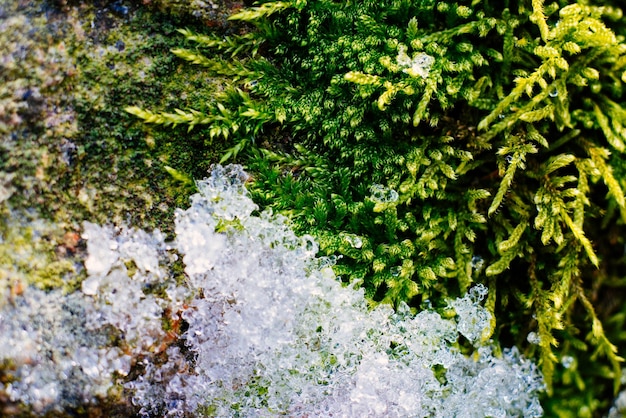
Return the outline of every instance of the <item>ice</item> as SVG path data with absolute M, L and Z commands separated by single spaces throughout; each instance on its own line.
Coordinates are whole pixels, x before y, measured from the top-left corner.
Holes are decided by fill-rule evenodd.
M 11 359 L 15 366 L 17 379 L 5 388 L 12 400 L 29 404 L 38 414 L 75 408 L 94 402 L 105 397 L 118 379 L 130 373 L 133 355 L 137 356 L 158 350 L 157 342 L 165 338 L 166 334 L 161 327 L 165 306 L 175 310 L 182 304 L 180 291 L 171 293 L 176 299 L 158 299 L 153 295 L 144 293 L 145 286 L 160 280 L 175 282 L 167 277 L 168 272 L 160 266 L 167 260 L 163 238 L 157 230 L 152 233 L 125 228 L 119 229 L 84 223 L 84 236 L 87 241 L 88 255 L 85 262 L 89 276 L 82 284 L 81 292 L 66 294 L 59 290 L 45 292 L 32 288 L 26 289 L 22 295 L 16 297 L 13 306 L 8 305 L 1 314 L 0 333 L 3 337 L 3 343 L 0 347 L 0 361 Z M 132 263 L 137 271 L 133 275 L 126 267 Z
M 179 212 L 177 220 L 177 241 L 186 243 L 184 255 L 205 253 L 211 260 L 211 269 L 199 272 L 195 265 L 187 265 L 186 271 L 194 288 L 201 290 L 182 314 L 189 327 L 183 337 L 187 349 L 194 354 L 195 362 L 191 364 L 177 352 L 163 368 L 150 367 L 142 379 L 128 384 L 134 391 L 134 401 L 152 414 L 165 410 L 172 414 L 189 413 L 192 405 L 204 408 L 216 416 L 395 416 L 541 416 L 541 410 L 536 399 L 543 387 L 537 369 L 512 350 L 499 359 L 481 340 L 491 332 L 491 315 L 480 305 L 488 290 L 476 285 L 469 294 L 449 303 L 457 314 L 456 318 L 444 319 L 435 311 L 423 311 L 414 316 L 405 304 L 396 312 L 384 305 L 370 310 L 360 289 L 342 286 L 326 265 L 329 260 L 314 258 L 317 248 L 309 237 L 297 238 L 283 219 L 267 214 L 250 217 L 249 206 L 241 201 L 241 194 L 221 194 L 211 184 L 201 182 L 202 193 L 194 198 L 191 208 Z M 217 231 L 219 216 L 210 204 L 217 199 L 229 207 L 228 220 L 237 221 L 238 227 Z M 209 226 L 203 240 L 189 239 L 190 229 L 186 227 L 189 217 L 204 220 Z M 465 336 L 481 353 L 478 360 L 468 358 L 456 348 L 459 335 Z M 221 240 L 220 257 L 213 257 L 205 247 L 216 240 Z M 394 200 L 388 188 L 374 188 L 374 198 Z M 219 182 L 229 184 L 241 191 L 240 182 Z M 434 371 L 442 366 L 443 381 Z
M 97 294 L 99 288 L 100 282 L 100 278 L 97 276 L 90 276 L 81 283 L 81 287 L 82 291 L 85 295 L 93 296 Z
M 362 239 L 358 236 L 357 235 L 345 234 L 343 237 L 346 242 L 352 247 L 358 249 L 362 247 L 363 243 Z
M 561 359 L 561 364 L 562 364 L 564 368 L 569 369 L 573 367 L 575 362 L 575 359 L 571 356 L 563 356 Z
M 534 344 L 536 345 L 540 343 L 540 339 L 537 333 L 535 332 L 529 332 L 527 336 L 527 340 L 530 344 Z
M 111 235 L 111 231 L 107 230 L 89 222 L 85 222 L 83 226 L 84 234 L 81 236 L 88 241 L 88 256 L 84 263 L 87 270 L 90 276 L 106 275 L 117 260 L 118 255 L 115 251 L 115 241 Z
M 116 371 L 129 371 L 129 358 L 116 348 L 104 349 L 109 340 L 109 333 L 102 330 L 89 330 L 86 325 L 85 298 L 81 293 L 66 295 L 59 291 L 45 292 L 31 288 L 16 300 L 16 306 L 11 310 L 5 311 L 0 326 L 3 342 L 0 348 L 0 359 L 13 359 L 16 379 L 6 387 L 6 391 L 13 401 L 20 401 L 30 405 L 36 413 L 75 407 L 92 402 L 96 396 L 104 396 L 113 384 L 112 373 Z
M 407 53 L 407 47 L 403 45 L 399 45 L 398 50 L 398 54 L 396 58 L 397 64 L 401 67 L 403 72 L 408 74 L 413 77 L 427 78 L 432 67 L 435 61 L 435 58 L 425 53 L 414 53 L 411 58 Z
M 370 187 L 371 196 L 370 197 L 374 202 L 381 203 L 392 203 L 397 201 L 399 196 L 396 191 L 385 186 L 380 184 L 375 184 Z
M 477 285 L 464 297 L 451 302 L 450 305 L 456 312 L 458 317 L 458 331 L 472 343 L 478 343 L 483 335 L 491 335 L 491 316 L 488 311 L 481 307 L 479 303 L 486 295 L 486 288 L 481 285 Z
M 142 416 L 221 416 L 266 417 L 270 416 L 317 417 L 363 416 L 378 417 L 427 416 L 431 417 L 542 416 L 537 394 L 544 389 L 537 367 L 513 348 L 495 356 L 487 338 L 491 333 L 492 317 L 482 304 L 488 289 L 478 284 L 466 295 L 448 303 L 457 316 L 443 315 L 431 308 L 414 314 L 407 305 L 370 307 L 357 285 L 344 286 L 331 270 L 336 257 L 317 257 L 318 245 L 312 236 L 296 236 L 286 218 L 259 211 L 245 191 L 246 174 L 240 166 L 215 167 L 210 178 L 197 182 L 199 193 L 192 197 L 189 209 L 176 211 L 176 241 L 166 244 L 158 230 L 150 233 L 129 228 L 83 224 L 89 252 L 85 261 L 88 275 L 79 292 L 67 294 L 29 289 L 0 311 L 0 331 L 4 340 L 0 350 L 0 360 L 14 361 L 16 379 L 4 387 L 11 399 L 30 405 L 36 413 L 69 410 L 105 397 L 114 385 L 124 385 Z M 176 252 L 184 257 L 185 281 L 177 280 L 170 270 Z M 397 200 L 397 193 L 381 186 L 372 193 L 385 201 Z M 475 355 L 468 357 L 458 348 L 460 335 L 473 345 Z M 356 249 L 363 245 L 359 237 L 346 235 L 345 240 Z
M 607 418 L 624 418 L 626 415 L 626 389 L 620 392 L 615 400 L 613 405 L 609 411 Z
M 483 268 L 485 263 L 484 259 L 481 256 L 477 255 L 473 255 L 471 259 L 471 265 L 472 269 L 476 272 L 480 272 Z

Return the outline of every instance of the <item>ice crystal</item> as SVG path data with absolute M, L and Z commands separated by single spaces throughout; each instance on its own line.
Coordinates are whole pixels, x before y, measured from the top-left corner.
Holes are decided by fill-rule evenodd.
M 375 202 L 380 203 L 392 203 L 397 201 L 399 197 L 398 193 L 394 190 L 379 184 L 375 184 L 370 187 L 370 192 L 372 193 L 370 198 Z
M 432 309 L 413 314 L 403 303 L 395 311 L 384 304 L 370 310 L 361 289 L 342 285 L 331 269 L 333 258 L 316 258 L 317 244 L 311 236 L 298 237 L 290 228 L 288 220 L 264 211 L 260 215 L 244 189 L 246 177 L 240 166 L 216 167 L 210 178 L 199 182 L 190 207 L 176 213 L 176 239 L 170 251 L 161 234 L 84 224 L 89 254 L 85 262 L 89 277 L 83 282 L 82 291 L 67 295 L 29 290 L 1 313 L 0 330 L 7 341 L 0 349 L 0 359 L 14 361 L 16 378 L 5 389 L 12 399 L 30 405 L 37 411 L 66 408 L 104 396 L 112 385 L 123 382 L 143 416 L 309 416 L 428 417 L 542 416 L 537 396 L 544 386 L 535 365 L 522 357 L 514 347 L 497 357 L 484 337 L 490 333 L 491 315 L 480 305 L 488 289 L 476 285 L 467 296 L 449 302 L 457 317 L 445 318 Z M 182 253 L 187 277 L 185 285 L 175 282 L 168 273 L 168 251 Z M 167 313 L 186 322 L 177 344 L 167 344 L 162 324 Z M 475 355 L 468 357 L 457 348 L 460 334 L 474 345 Z M 132 362 L 139 362 L 135 372 L 130 374 Z M 165 291 L 151 292 L 153 286 L 160 286 Z
M 540 343 L 540 339 L 538 334 L 535 332 L 529 332 L 527 336 L 527 340 L 530 344 L 534 344 L 537 345 Z
M 399 51 L 396 60 L 399 66 L 403 68 L 403 72 L 408 74 L 413 77 L 418 77 L 427 78 L 431 68 L 435 61 L 434 57 L 424 53 L 415 53 L 412 58 L 408 56 L 406 46 L 400 44 L 398 48 Z

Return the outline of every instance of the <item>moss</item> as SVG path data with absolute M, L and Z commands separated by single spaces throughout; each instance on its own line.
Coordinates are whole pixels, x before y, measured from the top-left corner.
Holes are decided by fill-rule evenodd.
M 150 123 L 208 129 L 210 136 L 225 139 L 233 145 L 222 159 L 239 159 L 255 172 L 254 192 L 256 201 L 290 217 L 300 232 L 316 234 L 323 254 L 341 256 L 334 270 L 347 281 L 361 281 L 373 303 L 409 301 L 416 309 L 466 291 L 474 282 L 485 282 L 491 290 L 487 305 L 497 316 L 495 337 L 503 344 L 518 344 L 539 361 L 553 396 L 543 400 L 550 415 L 575 417 L 581 410 L 598 415 L 617 391 L 624 345 L 610 325 L 620 317 L 620 307 L 604 304 L 605 295 L 617 291 L 616 301 L 623 300 L 623 237 L 625 213 L 623 158 L 625 144 L 623 84 L 626 80 L 623 12 L 608 1 L 599 6 L 574 1 L 462 2 L 413 2 L 393 0 L 381 2 L 263 2 L 232 17 L 257 27 L 257 32 L 226 38 L 181 31 L 196 46 L 174 49 L 176 56 L 202 67 L 202 74 L 230 75 L 236 84 L 206 106 L 178 112 L 147 111 L 141 104 L 126 109 Z M 571 357 L 581 368 L 563 368 L 562 361 Z M 347 237 L 360 239 L 358 249 Z
M 220 84 L 218 79 L 211 83 L 199 74 L 194 81 L 183 72 L 184 65 L 168 52 L 177 43 L 171 36 L 175 27 L 167 15 L 133 6 L 123 15 L 116 14 L 110 3 L 67 5 L 62 10 L 44 3 L 34 2 L 22 15 L 15 5 L 8 5 L 2 10 L 12 16 L 3 22 L 2 31 L 8 49 L 3 53 L 12 63 L 2 68 L 3 87 L 0 93 L 3 143 L 0 161 L 2 165 L 2 199 L 8 207 L 19 209 L 33 208 L 66 230 L 78 230 L 85 219 L 101 223 L 129 223 L 148 229 L 170 224 L 173 208 L 185 205 L 190 185 L 176 182 L 164 168 L 171 165 L 200 178 L 205 175 L 211 160 L 215 160 L 221 151 L 205 148 L 198 153 L 198 143 L 190 140 L 184 131 L 174 133 L 148 132 L 121 110 L 121 106 L 137 103 L 158 103 L 163 106 L 184 105 L 200 107 Z
M 76 285 L 68 282 L 64 280 L 77 270 L 74 264 L 73 255 L 67 255 L 77 251 L 76 243 L 70 238 L 58 236 L 59 232 L 56 226 L 39 219 L 14 213 L 5 213 L 1 227 L 0 254 L 0 304 L 2 305 L 24 291 L 25 287 L 32 285 L 42 288 L 50 288 Z

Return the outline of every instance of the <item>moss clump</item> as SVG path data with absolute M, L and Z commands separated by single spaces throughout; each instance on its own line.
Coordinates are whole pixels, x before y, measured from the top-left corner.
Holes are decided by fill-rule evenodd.
M 462 294 L 477 280 L 490 286 L 489 308 L 497 315 L 496 339 L 521 345 L 538 360 L 554 396 L 544 401 L 550 414 L 575 417 L 581 410 L 596 415 L 619 386 L 621 360 L 616 343 L 624 350 L 623 337 L 606 333 L 624 308 L 599 306 L 607 283 L 623 295 L 623 222 L 626 217 L 622 156 L 626 138 L 623 86 L 626 81 L 625 27 L 621 9 L 608 4 L 592 5 L 582 2 L 506 1 L 413 2 L 400 0 L 347 2 L 297 0 L 292 2 L 263 2 L 230 18 L 257 26 L 253 33 L 231 38 L 181 31 L 198 48 L 173 50 L 176 55 L 203 68 L 209 74 L 231 76 L 235 83 L 200 109 L 162 113 L 133 106 L 126 110 L 151 123 L 197 127 L 211 138 L 224 138 L 234 145 L 223 158 L 242 158 L 255 174 L 255 200 L 289 216 L 300 231 L 317 235 L 323 254 L 340 256 L 335 270 L 347 281 L 361 280 L 372 301 L 439 304 L 446 296 Z M 571 358 L 580 366 L 562 367 Z

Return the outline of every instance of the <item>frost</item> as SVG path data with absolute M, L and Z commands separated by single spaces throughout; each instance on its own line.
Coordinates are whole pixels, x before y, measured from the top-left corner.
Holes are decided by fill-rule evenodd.
M 427 78 L 431 68 L 435 61 L 434 57 L 424 53 L 415 53 L 412 58 L 408 56 L 406 46 L 402 45 L 399 45 L 398 50 L 398 54 L 396 60 L 399 66 L 403 69 L 402 71 L 413 77 L 418 77 Z
M 251 417 L 286 416 L 449 417 L 517 416 L 534 417 L 543 414 L 537 398 L 544 385 L 536 367 L 513 348 L 496 357 L 484 337 L 491 332 L 491 315 L 480 305 L 488 289 L 476 285 L 467 296 L 449 302 L 457 317 L 444 317 L 430 309 L 415 314 L 403 303 L 395 311 L 384 304 L 370 310 L 361 289 L 343 286 L 332 273 L 333 257 L 316 257 L 318 246 L 312 236 L 299 237 L 290 229 L 288 219 L 265 212 L 253 215 L 257 209 L 244 188 L 246 176 L 240 166 L 216 167 L 210 179 L 201 181 L 188 209 L 176 212 L 176 241 L 167 246 L 159 233 L 84 224 L 89 254 L 86 261 L 89 277 L 83 282 L 82 291 L 67 295 L 28 290 L 1 313 L 0 330 L 7 343 L 0 347 L 0 359 L 14 361 L 16 379 L 4 388 L 12 399 L 31 405 L 36 412 L 75 407 L 104 396 L 113 385 L 124 384 L 143 416 L 232 416 Z M 186 276 L 184 284 L 175 281 L 167 268 L 174 250 L 183 256 Z M 174 338 L 162 329 L 165 318 L 185 323 L 184 331 Z M 475 353 L 471 358 L 461 353 L 458 344 L 460 334 L 474 345 Z M 361 241 L 351 241 L 346 238 L 356 249 Z

